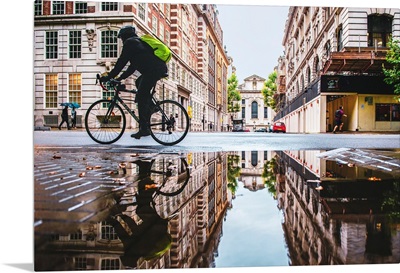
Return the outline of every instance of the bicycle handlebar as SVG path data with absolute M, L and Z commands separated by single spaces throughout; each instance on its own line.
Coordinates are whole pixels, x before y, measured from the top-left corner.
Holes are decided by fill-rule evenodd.
M 127 90 L 125 84 L 122 84 L 122 82 L 112 78 L 107 82 L 117 91 L 128 92 L 133 93 L 137 93 L 137 90 Z M 103 82 L 100 81 L 102 75 L 98 74 L 96 76 L 96 84 L 99 83 L 101 87 L 105 90 L 107 90 L 107 87 L 104 86 Z

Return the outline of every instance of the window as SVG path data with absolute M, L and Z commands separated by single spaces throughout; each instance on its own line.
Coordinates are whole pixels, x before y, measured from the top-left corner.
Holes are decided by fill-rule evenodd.
M 330 41 L 329 39 L 325 45 L 324 49 L 325 57 L 328 58 L 330 57 L 331 53 L 331 48 Z
M 245 107 L 242 107 L 242 117 L 244 120 L 246 115 L 245 114 Z
M 69 32 L 69 58 L 81 58 L 81 44 L 82 40 L 81 35 L 81 31 L 74 30 Z
M 57 59 L 58 57 L 58 32 L 56 31 L 48 31 L 50 32 L 46 32 L 46 42 L 45 40 L 46 48 L 46 59 Z
M 321 68 L 320 67 L 319 58 L 317 57 L 316 56 L 314 64 L 315 76 L 316 76 L 318 75 Z
M 70 236 L 70 240 L 82 240 L 82 232 L 83 231 L 79 230 L 75 233 L 73 233 L 68 236 Z
M 42 11 L 43 5 L 42 0 L 35 0 L 34 5 L 34 14 L 35 16 L 40 15 L 42 15 Z
M 88 2 L 75 2 L 75 13 L 78 14 L 84 14 L 88 12 L 87 3 Z
M 256 151 L 251 151 L 251 163 L 253 167 L 254 165 L 254 167 L 258 165 L 258 152 Z
M 101 223 L 101 239 L 111 240 L 115 240 L 119 238 L 118 237 L 113 227 L 113 226 L 108 223 L 104 221 L 102 222 Z
M 110 258 L 106 259 L 102 259 L 101 262 L 101 269 L 99 270 L 116 270 L 120 269 L 120 260 L 118 259 L 113 259 Z
M 117 35 L 117 31 L 108 30 L 106 31 L 102 31 L 101 36 L 101 57 L 104 58 L 117 58 L 118 56 L 118 46 Z
M 386 47 L 387 43 L 389 40 L 390 36 L 392 33 L 392 17 L 387 15 L 379 14 L 368 15 L 368 46 L 373 47 Z
M 101 5 L 101 11 L 118 11 L 118 2 L 102 2 Z
M 268 107 L 264 107 L 264 118 L 268 118 Z
M 337 30 L 337 50 L 338 52 L 342 50 L 343 48 L 343 39 L 342 41 L 343 37 L 342 38 L 343 34 L 343 30 L 341 24 Z
M 252 101 L 251 108 L 251 118 L 254 119 L 258 118 L 258 104 L 255 100 L 253 103 Z
M 81 74 L 69 74 L 68 88 L 69 94 L 69 102 L 75 102 L 81 104 L 81 97 L 82 87 Z
M 114 92 L 112 86 L 108 85 L 110 84 L 108 82 L 107 84 L 105 84 L 106 89 L 107 87 L 107 91 L 102 91 L 102 98 L 104 99 L 108 99 L 112 98 L 115 94 L 115 90 Z M 109 106 L 106 104 L 103 105 L 104 109 L 105 108 Z
M 138 6 L 138 16 L 141 20 L 145 21 L 146 9 L 146 3 L 139 3 Z
M 156 16 L 154 14 L 152 17 L 152 32 L 156 35 L 158 35 L 158 20 Z
M 160 23 L 159 26 L 159 36 L 160 40 L 165 42 L 164 39 L 165 35 L 164 34 L 164 24 Z
M 376 104 L 376 121 L 400 121 L 400 104 Z
M 65 14 L 65 2 L 63 1 L 53 1 L 52 8 L 52 14 L 55 15 Z
M 45 108 L 57 108 L 58 105 L 57 101 L 58 85 L 58 78 L 57 74 L 48 74 L 46 75 L 45 76 Z
M 75 268 L 73 269 L 78 270 L 87 270 L 87 258 L 85 257 L 76 257 L 74 258 L 75 264 Z
M 171 80 L 174 81 L 176 80 L 176 66 L 174 62 L 171 62 L 170 67 L 171 67 L 170 70 Z
M 311 80 L 311 72 L 310 67 L 307 67 L 306 74 L 307 80 L 307 84 L 310 84 Z
M 168 30 L 165 30 L 165 43 L 168 47 L 170 43 L 170 34 Z

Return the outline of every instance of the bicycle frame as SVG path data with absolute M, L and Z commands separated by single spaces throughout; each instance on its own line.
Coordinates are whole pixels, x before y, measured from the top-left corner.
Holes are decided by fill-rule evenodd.
M 112 99 L 111 100 L 111 104 L 108 108 L 108 110 L 105 116 L 106 120 L 110 115 L 113 109 L 115 104 L 121 104 L 128 113 L 134 118 L 136 122 L 139 122 L 139 118 L 135 113 L 124 101 L 120 96 L 120 93 L 123 92 L 134 94 L 138 93 L 137 92 L 136 90 L 118 90 L 118 85 L 114 85 L 113 88 L 115 93 Z M 104 91 L 108 91 L 110 90 L 106 87 L 104 85 L 101 81 L 99 83 L 101 87 Z

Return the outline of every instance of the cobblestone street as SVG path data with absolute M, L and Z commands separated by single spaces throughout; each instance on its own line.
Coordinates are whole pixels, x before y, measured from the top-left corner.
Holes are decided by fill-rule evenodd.
M 34 203 L 35 213 L 34 217 L 35 233 L 39 234 L 43 231 L 51 230 L 55 232 L 62 230 L 62 233 L 75 232 L 73 223 L 80 224 L 87 221 L 101 221 L 107 213 L 113 201 L 113 195 L 127 187 L 131 183 L 124 183 L 127 181 L 118 178 L 121 171 L 119 166 L 119 162 L 139 159 L 139 155 L 134 153 L 130 154 L 120 153 L 111 154 L 88 151 L 84 153 L 68 150 L 36 150 L 34 156 Z M 73 230 L 66 230 L 67 227 Z

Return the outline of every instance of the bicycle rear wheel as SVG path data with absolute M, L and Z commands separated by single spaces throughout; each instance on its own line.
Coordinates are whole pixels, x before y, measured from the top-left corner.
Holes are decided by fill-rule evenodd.
M 103 99 L 95 102 L 90 106 L 86 113 L 85 118 L 85 127 L 87 132 L 92 139 L 98 143 L 103 144 L 110 144 L 115 142 L 120 139 L 124 132 L 126 125 L 126 118 L 124 113 L 121 107 L 117 104 L 115 104 L 110 100 Z
M 158 103 L 154 111 L 151 116 L 150 125 L 151 136 L 152 136 L 154 140 L 161 144 L 169 146 L 174 145 L 180 142 L 184 139 L 187 134 L 189 130 L 189 125 L 190 121 L 187 112 L 183 106 L 177 102 L 172 100 L 163 100 Z M 174 116 L 174 121 L 170 118 Z
M 161 195 L 166 196 L 175 196 L 179 194 L 184 190 L 188 183 L 190 178 L 190 171 L 187 163 L 185 159 L 178 155 L 162 155 L 164 156 L 157 157 L 153 160 L 150 173 L 151 174 L 151 178 L 158 186 L 156 192 Z

